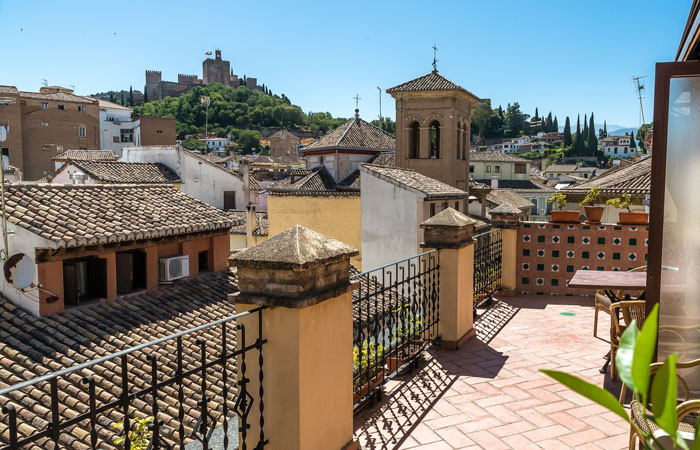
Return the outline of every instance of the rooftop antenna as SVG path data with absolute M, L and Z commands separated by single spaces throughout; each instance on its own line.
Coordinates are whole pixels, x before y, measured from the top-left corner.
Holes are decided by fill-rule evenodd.
M 357 94 L 352 98 L 354 99 L 356 103 L 355 116 L 357 118 L 359 118 L 359 102 L 361 99 L 359 96 L 359 94 Z
M 382 120 L 381 103 L 381 95 L 382 91 L 380 87 L 378 85 L 377 87 L 379 98 L 379 118 L 380 122 Z
M 437 57 L 437 53 L 438 49 L 436 46 L 436 44 L 435 43 L 432 47 L 432 48 L 434 51 L 434 57 L 432 65 L 433 65 L 433 70 L 436 71 L 437 71 L 437 61 L 438 63 Z
M 639 81 L 647 77 L 645 76 L 635 76 L 631 78 L 636 85 L 635 87 L 640 105 L 641 124 L 642 126 L 645 122 L 642 99 L 644 99 L 642 92 L 646 87 Z
M 42 86 L 46 87 L 48 86 L 48 82 L 47 79 L 42 79 Z

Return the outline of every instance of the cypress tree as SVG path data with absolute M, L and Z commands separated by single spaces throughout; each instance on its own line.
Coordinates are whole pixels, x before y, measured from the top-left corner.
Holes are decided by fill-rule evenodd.
M 546 127 L 545 127 L 544 131 L 548 132 L 552 131 L 553 120 L 551 111 L 550 111 L 547 117 Z
M 631 148 L 635 149 L 635 152 L 637 147 L 636 143 L 636 139 L 635 138 L 636 134 L 635 130 L 631 130 L 633 131 L 630 133 L 631 141 L 630 139 L 631 145 L 630 143 Z
M 564 146 L 571 146 L 572 144 L 572 140 L 571 129 L 570 120 L 568 116 L 566 116 L 564 130 Z
M 129 105 L 133 107 L 134 105 L 133 95 L 133 91 L 132 86 L 130 86 L 129 95 Z
M 582 141 L 579 155 L 586 155 L 588 150 L 588 142 L 587 144 L 589 131 L 588 128 L 588 121 L 587 114 L 585 114 L 584 117 L 584 121 L 583 123 L 584 125 L 582 133 Z
M 109 96 L 109 101 L 113 103 L 114 103 L 115 100 L 114 96 L 114 92 L 112 91 L 110 91 Z
M 555 115 L 552 130 L 554 132 L 559 132 L 559 128 L 558 121 L 557 117 Z
M 607 137 L 607 132 L 606 119 L 604 122 L 603 135 L 603 137 Z
M 125 106 L 124 96 L 124 92 L 122 89 L 121 94 L 121 105 Z
M 539 119 L 538 108 L 536 107 L 535 115 L 533 119 L 534 121 L 538 121 Z
M 591 114 L 590 123 L 588 129 L 589 133 L 588 134 L 588 143 L 587 141 L 588 148 L 588 152 L 587 152 L 589 156 L 595 156 L 597 151 L 598 143 L 596 136 L 594 121 L 594 113 Z
M 144 86 L 143 102 L 144 104 L 148 102 L 148 96 L 146 86 Z
M 580 113 L 577 117 L 577 121 L 576 134 L 574 137 L 573 148 L 574 152 L 573 150 L 574 155 L 579 156 L 583 147 L 583 140 L 581 136 L 580 117 Z

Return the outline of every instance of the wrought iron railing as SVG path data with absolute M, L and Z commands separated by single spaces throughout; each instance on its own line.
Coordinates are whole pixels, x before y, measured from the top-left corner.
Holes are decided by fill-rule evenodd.
M 438 250 L 433 250 L 371 270 L 352 275 L 350 279 L 360 284 L 353 294 L 354 336 L 353 361 L 353 376 L 354 406 L 356 410 L 369 400 L 378 398 L 381 394 L 383 384 L 389 379 L 417 366 L 419 356 L 425 351 L 438 336 L 440 276 Z
M 494 294 L 501 287 L 502 263 L 502 235 L 500 229 L 494 229 L 474 236 L 475 243 L 474 250 L 473 287 L 473 305 L 475 309 L 491 300 Z
M 3 416 L 0 425 L 0 450 L 11 450 L 30 447 L 65 448 L 184 449 L 189 442 L 199 441 L 201 448 L 263 448 L 267 443 L 264 432 L 263 358 L 262 313 L 266 306 L 257 308 L 122 350 L 112 354 L 7 387 L 0 389 Z M 254 339 L 246 338 L 246 323 L 255 324 L 255 313 L 257 321 Z M 246 358 L 255 357 L 255 374 L 246 373 Z M 137 432 L 133 424 L 145 423 L 149 426 Z M 256 427 L 256 436 L 248 436 L 253 420 Z M 257 378 L 258 386 L 249 386 L 253 377 Z

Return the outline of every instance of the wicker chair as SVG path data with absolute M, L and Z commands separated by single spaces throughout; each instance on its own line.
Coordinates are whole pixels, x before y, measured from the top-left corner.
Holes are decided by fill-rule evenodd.
M 640 329 L 645 319 L 646 310 L 646 302 L 643 300 L 625 300 L 611 304 L 611 338 L 610 343 L 611 347 L 610 354 L 610 375 L 612 380 L 616 380 L 616 370 L 615 357 L 618 346 L 619 348 L 620 339 L 623 333 L 633 320 L 637 320 L 637 325 Z M 620 324 L 620 314 L 624 322 Z
M 697 422 L 700 411 L 700 400 L 689 400 L 689 389 L 686 382 L 681 375 L 677 375 L 679 384 L 684 389 L 684 401 L 677 406 L 677 411 L 679 422 L 679 430 L 693 434 L 696 432 L 695 426 Z M 630 404 L 631 421 L 641 429 L 648 434 L 652 434 L 659 429 L 657 425 L 646 418 L 648 416 L 653 416 L 652 412 L 646 408 L 634 398 Z M 643 440 L 642 436 L 639 436 L 634 427 L 630 426 L 629 450 L 633 450 L 636 439 Z M 696 367 L 700 366 L 700 359 L 687 362 L 676 362 L 677 369 L 683 369 Z M 661 362 L 650 364 L 650 370 L 653 375 L 664 364 Z M 623 399 L 627 388 L 623 385 L 621 396 Z
M 596 290 L 595 294 L 594 311 L 594 326 L 593 335 L 597 337 L 598 317 L 599 310 L 611 316 L 611 299 L 601 290 Z M 619 290 L 614 294 L 618 298 L 624 298 L 628 300 L 633 298 L 628 295 L 625 295 L 625 291 Z M 639 272 L 647 270 L 647 266 L 641 266 L 629 270 L 629 272 Z

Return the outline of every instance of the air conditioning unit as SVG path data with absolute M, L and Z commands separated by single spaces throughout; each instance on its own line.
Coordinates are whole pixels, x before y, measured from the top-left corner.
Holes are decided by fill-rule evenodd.
M 186 254 L 185 255 L 177 256 L 159 259 L 159 281 L 170 281 L 181 278 L 188 277 L 189 275 L 189 258 Z

